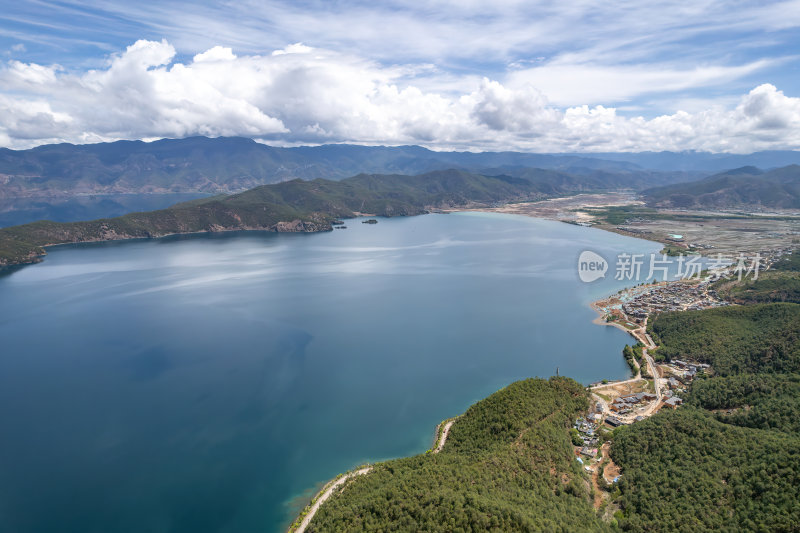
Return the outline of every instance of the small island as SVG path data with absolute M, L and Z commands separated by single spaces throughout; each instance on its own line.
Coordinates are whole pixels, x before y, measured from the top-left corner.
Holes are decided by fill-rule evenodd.
M 361 222 L 364 224 L 376 224 L 379 222 L 375 219 L 369 219 Z

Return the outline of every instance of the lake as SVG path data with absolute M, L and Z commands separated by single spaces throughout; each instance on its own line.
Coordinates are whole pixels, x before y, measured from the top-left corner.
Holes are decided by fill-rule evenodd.
M 589 285 L 578 280 L 576 262 L 581 251 L 590 249 L 609 257 L 621 252 L 650 254 L 662 246 L 593 229 L 511 215 L 463 213 L 380 220 L 375 226 L 348 219 L 346 229 L 320 234 L 281 234 L 257 232 L 52 247 L 44 262 L 0 276 L 0 428 L 0 530 L 18 533 L 281 532 L 321 483 L 361 463 L 424 452 L 431 444 L 435 424 L 516 379 L 562 373 L 585 383 L 629 375 L 620 350 L 633 339 L 616 328 L 595 325 L 588 303 L 626 285 L 610 276 Z

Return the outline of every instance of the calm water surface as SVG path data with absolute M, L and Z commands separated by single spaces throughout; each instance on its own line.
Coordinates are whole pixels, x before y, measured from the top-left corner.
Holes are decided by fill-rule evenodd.
M 560 373 L 585 382 L 628 375 L 620 349 L 632 339 L 620 330 L 591 324 L 595 315 L 586 303 L 623 286 L 612 279 L 584 285 L 576 276 L 578 253 L 587 248 L 606 254 L 655 252 L 660 245 L 591 229 L 515 216 L 466 213 L 380 220 L 378 226 L 348 220 L 349 229 L 310 235 L 256 233 L 58 247 L 43 262 L 0 277 L 0 531 L 17 533 L 275 532 L 283 529 L 320 483 L 362 462 L 423 452 L 430 444 L 435 424 L 516 379 Z

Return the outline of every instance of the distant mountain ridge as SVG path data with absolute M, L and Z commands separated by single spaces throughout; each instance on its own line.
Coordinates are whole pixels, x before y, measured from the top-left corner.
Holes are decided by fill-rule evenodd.
M 0 266 L 36 262 L 44 252 L 44 245 L 139 238 L 153 238 L 171 234 L 244 230 L 266 230 L 282 232 L 314 232 L 331 230 L 333 220 L 363 213 L 387 216 L 423 214 L 431 209 L 538 199 L 543 197 L 537 185 L 530 180 L 508 176 L 483 176 L 456 170 L 432 172 L 415 176 L 363 174 L 339 181 L 318 179 L 310 181 L 294 180 L 257 187 L 242 193 L 190 201 L 162 210 L 130 214 L 115 218 L 81 222 L 62 223 L 43 221 L 0 229 Z
M 0 148 L 0 198 L 70 196 L 85 194 L 127 194 L 189 192 L 222 193 L 238 192 L 261 185 L 294 179 L 341 179 L 361 173 L 416 175 L 437 170 L 456 169 L 483 174 L 521 175 L 533 169 L 553 170 L 585 179 L 588 183 L 578 188 L 611 188 L 603 181 L 639 189 L 694 179 L 703 175 L 690 170 L 664 171 L 647 169 L 629 161 L 605 159 L 588 154 L 542 154 L 511 152 L 436 152 L 417 146 L 386 147 L 382 146 L 335 145 L 287 148 L 272 147 L 244 138 L 219 138 L 191 137 L 150 142 L 130 141 L 81 145 L 59 144 L 18 151 Z
M 600 153 L 593 153 L 593 157 L 604 160 L 631 163 L 641 168 L 665 171 L 693 171 L 711 173 L 717 173 L 729 169 L 750 166 L 766 169 L 771 169 L 800 163 L 800 151 L 787 150 L 779 151 L 775 150 L 756 152 L 749 154 L 738 154 L 699 152 L 694 151 L 676 152 Z
M 800 165 L 791 165 L 767 171 L 750 166 L 734 169 L 693 182 L 671 185 L 649 189 L 642 192 L 648 204 L 654 207 L 687 208 L 720 208 L 753 207 L 795 209 L 800 209 Z

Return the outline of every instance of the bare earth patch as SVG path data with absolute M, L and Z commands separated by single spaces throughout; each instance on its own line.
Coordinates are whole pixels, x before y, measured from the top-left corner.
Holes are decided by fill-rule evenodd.
M 646 239 L 689 250 L 688 245 L 692 244 L 695 250 L 707 256 L 719 254 L 736 255 L 740 252 L 751 254 L 764 251 L 789 248 L 800 243 L 800 215 L 795 211 L 779 211 L 767 213 L 749 213 L 729 211 L 688 211 L 659 209 L 657 220 L 633 219 L 623 224 L 613 225 L 597 218 L 591 209 L 612 206 L 644 206 L 636 192 L 623 191 L 618 192 L 581 194 L 539 201 L 509 204 L 493 207 L 481 207 L 454 209 L 448 211 L 477 211 L 516 214 L 559 221 L 589 225 L 612 232 Z M 703 219 L 687 220 L 686 216 L 701 216 Z M 679 242 L 675 242 L 671 235 L 681 235 Z M 757 215 L 748 217 L 740 215 Z
M 594 217 L 579 209 L 590 207 L 603 207 L 621 205 L 643 205 L 634 192 L 613 192 L 611 193 L 600 193 L 582 194 L 566 197 L 555 198 L 534 202 L 508 204 L 497 207 L 466 209 L 478 211 L 514 214 L 518 214 L 532 217 L 575 222 L 590 222 Z M 457 209 L 462 212 L 465 209 Z

